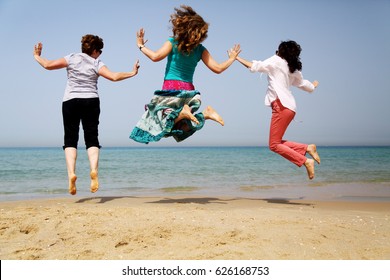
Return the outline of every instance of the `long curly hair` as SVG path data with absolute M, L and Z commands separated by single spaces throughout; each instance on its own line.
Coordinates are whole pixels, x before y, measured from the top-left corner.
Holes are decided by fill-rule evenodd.
M 87 54 L 91 56 L 94 50 L 99 51 L 101 51 L 104 46 L 103 39 L 98 36 L 89 34 L 85 35 L 84 35 L 81 40 L 81 44 L 82 52 Z
M 296 70 L 301 71 L 302 69 L 302 64 L 300 60 L 300 54 L 302 50 L 300 45 L 294 41 L 289 40 L 291 41 L 282 41 L 279 46 L 278 48 L 277 55 L 286 60 L 288 64 L 289 70 L 292 73 L 296 71 Z
M 189 6 L 181 5 L 180 8 L 175 8 L 175 13 L 170 16 L 170 21 L 172 24 L 173 37 L 178 43 L 178 48 L 179 52 L 187 54 L 191 53 L 192 50 L 201 43 L 207 38 L 208 28 L 209 24 L 203 20 L 203 18 L 198 14 Z

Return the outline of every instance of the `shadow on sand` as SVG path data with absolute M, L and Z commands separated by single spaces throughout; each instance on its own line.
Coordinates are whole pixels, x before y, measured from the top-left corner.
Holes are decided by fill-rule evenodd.
M 288 205 L 313 206 L 314 204 L 307 202 L 296 202 L 304 198 L 285 199 L 287 198 L 268 198 L 264 199 L 260 198 L 241 198 L 239 197 L 226 199 L 213 197 L 197 197 L 175 198 L 159 198 L 153 201 L 154 197 L 146 197 L 124 196 L 106 196 L 102 197 L 96 197 L 84 198 L 77 201 L 74 203 L 83 203 L 97 201 L 96 203 L 105 203 L 116 200 L 123 199 L 133 199 L 146 198 L 152 200 L 143 203 L 164 204 L 198 204 L 202 205 L 213 204 L 227 204 L 228 202 L 240 200 L 261 201 L 265 201 L 268 203 Z

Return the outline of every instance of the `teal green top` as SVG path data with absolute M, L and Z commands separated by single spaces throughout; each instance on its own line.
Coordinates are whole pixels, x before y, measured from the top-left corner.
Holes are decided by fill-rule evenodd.
M 197 64 L 202 57 L 202 53 L 206 48 L 200 43 L 189 55 L 178 52 L 177 43 L 173 37 L 168 38 L 172 45 L 172 50 L 168 57 L 165 73 L 164 80 L 178 80 L 193 83 L 193 77 Z

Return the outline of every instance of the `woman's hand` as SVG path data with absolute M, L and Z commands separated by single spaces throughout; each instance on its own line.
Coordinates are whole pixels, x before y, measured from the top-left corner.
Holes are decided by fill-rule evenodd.
M 148 40 L 144 40 L 144 38 L 145 32 L 143 28 L 142 28 L 137 32 L 136 36 L 138 37 L 136 37 L 137 45 L 138 48 L 143 47 L 144 47 L 144 46 Z
M 234 59 L 235 60 L 240 52 L 241 52 L 240 46 L 239 44 L 235 44 L 237 45 L 233 45 L 235 46 L 229 50 L 228 51 L 228 55 L 230 59 Z
M 312 82 L 313 86 L 316 88 L 317 88 L 319 84 L 320 83 L 316 80 Z
M 38 43 L 38 44 L 34 46 L 33 56 L 34 55 L 41 56 L 42 48 L 42 43 Z
M 140 69 L 139 60 L 137 60 L 134 65 L 133 67 L 133 71 L 134 75 L 137 75 L 138 71 L 139 67 Z

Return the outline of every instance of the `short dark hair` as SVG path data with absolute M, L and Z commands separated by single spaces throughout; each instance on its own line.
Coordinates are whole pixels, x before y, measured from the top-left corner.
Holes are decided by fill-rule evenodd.
M 81 40 L 82 46 L 82 52 L 87 54 L 90 55 L 92 54 L 94 50 L 99 51 L 101 51 L 104 46 L 103 39 L 98 36 L 89 34 L 85 35 L 84 35 Z

